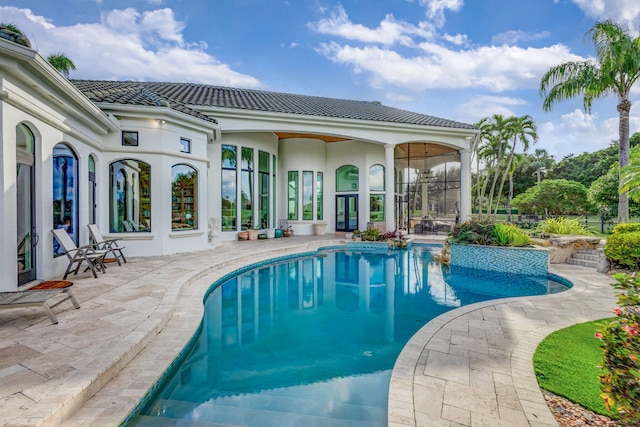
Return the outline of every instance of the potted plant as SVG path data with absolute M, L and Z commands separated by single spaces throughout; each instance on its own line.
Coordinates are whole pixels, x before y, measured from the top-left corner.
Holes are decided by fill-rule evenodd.
M 289 237 L 293 236 L 293 231 L 290 225 L 287 229 L 283 230 L 283 237 Z
M 259 229 L 249 229 L 247 230 L 248 234 L 248 240 L 256 240 L 258 239 Z
M 238 240 L 248 240 L 248 232 L 246 231 L 239 231 L 238 234 Z

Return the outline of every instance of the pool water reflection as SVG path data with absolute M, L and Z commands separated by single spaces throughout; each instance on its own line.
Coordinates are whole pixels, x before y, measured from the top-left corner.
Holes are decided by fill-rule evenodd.
M 543 277 L 499 274 L 475 270 L 448 268 L 433 260 L 434 247 L 416 245 L 410 250 L 375 252 L 328 251 L 320 254 L 274 263 L 239 274 L 213 289 L 205 301 L 205 314 L 199 333 L 183 356 L 128 425 L 178 425 L 315 426 L 387 426 L 387 395 L 392 366 L 403 346 L 418 329 L 438 315 L 459 306 L 502 297 L 545 294 L 565 290 L 566 286 Z

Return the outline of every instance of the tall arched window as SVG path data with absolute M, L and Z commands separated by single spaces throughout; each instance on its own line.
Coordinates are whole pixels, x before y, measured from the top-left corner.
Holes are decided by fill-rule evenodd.
M 358 191 L 359 187 L 359 171 L 357 167 L 350 165 L 346 165 L 341 167 L 336 170 L 336 191 L 339 192 Z
M 64 228 L 77 246 L 79 242 L 78 215 L 78 165 L 77 158 L 75 154 L 67 144 L 59 143 L 53 149 L 53 172 L 52 177 L 53 181 L 53 229 Z M 53 240 L 53 248 L 54 254 L 61 254 L 64 252 L 55 238 Z
M 183 164 L 177 164 L 172 167 L 172 230 L 182 230 L 197 229 L 198 225 L 197 216 L 198 216 L 197 205 L 197 187 L 198 181 L 197 176 L 197 172 L 193 167 Z
M 371 165 L 369 172 L 370 210 L 370 221 L 375 222 L 381 222 L 385 220 L 384 214 L 385 208 L 385 197 L 384 193 L 385 187 L 385 167 L 379 164 Z
M 110 232 L 144 232 L 151 231 L 151 184 L 150 165 L 144 162 L 132 159 L 123 159 L 110 164 L 111 189 L 110 194 Z

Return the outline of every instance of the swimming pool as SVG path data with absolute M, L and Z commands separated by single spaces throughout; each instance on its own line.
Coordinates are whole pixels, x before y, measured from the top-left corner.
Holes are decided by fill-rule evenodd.
M 281 259 L 240 273 L 214 285 L 205 300 L 205 313 L 201 327 L 189 346 L 127 424 L 131 426 L 183 425 L 312 426 L 387 426 L 387 403 L 388 385 L 394 361 L 404 345 L 419 328 L 438 315 L 459 306 L 496 298 L 553 293 L 567 289 L 568 284 L 557 278 L 490 273 L 477 270 L 444 267 L 433 259 L 434 246 L 414 245 L 410 250 L 390 251 L 365 251 L 329 250 L 294 258 Z

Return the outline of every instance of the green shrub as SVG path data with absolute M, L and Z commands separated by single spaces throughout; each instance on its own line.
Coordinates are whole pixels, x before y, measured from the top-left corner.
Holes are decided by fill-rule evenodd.
M 514 224 L 496 223 L 492 219 L 484 220 L 475 219 L 455 226 L 451 234 L 450 243 L 459 244 L 472 244 L 502 246 L 523 246 L 529 243 L 530 239 L 529 235 Z
M 613 264 L 631 269 L 637 271 L 640 267 L 640 232 L 630 232 L 628 233 L 619 233 L 610 235 L 607 239 L 604 252 L 607 257 Z
M 620 223 L 613 228 L 612 233 L 615 234 L 619 234 L 633 232 L 640 232 L 640 223 Z
M 369 228 L 361 232 L 361 236 L 363 240 L 372 241 L 377 241 L 380 234 L 379 230 L 375 228 Z
M 492 233 L 493 238 L 498 246 L 523 246 L 529 243 L 530 239 L 529 235 L 524 231 L 520 229 L 514 224 L 496 223 L 493 228 Z
M 489 245 L 493 244 L 494 239 L 492 233 L 495 223 L 492 219 L 472 219 L 472 220 L 455 225 L 451 234 L 450 242 L 456 244 L 470 244 Z
M 640 277 L 633 275 L 617 274 L 613 276 L 617 282 L 611 285 L 621 291 L 618 295 L 618 306 L 613 311 L 618 316 L 615 320 L 602 323 L 599 327 L 595 337 L 602 340 L 601 347 L 603 351 L 602 365 L 606 373 L 600 377 L 603 392 L 601 396 L 607 408 L 616 408 L 620 413 L 624 426 L 640 426 L 640 281 Z
M 571 219 L 563 217 L 559 217 L 555 218 L 550 218 L 542 221 L 537 227 L 536 231 L 547 234 L 580 235 L 589 235 L 591 234 L 579 219 Z

